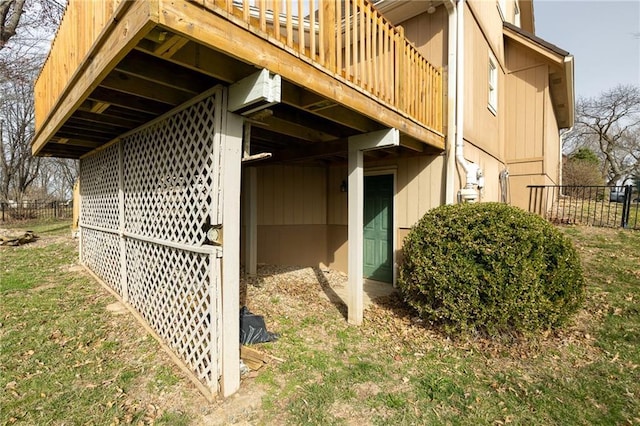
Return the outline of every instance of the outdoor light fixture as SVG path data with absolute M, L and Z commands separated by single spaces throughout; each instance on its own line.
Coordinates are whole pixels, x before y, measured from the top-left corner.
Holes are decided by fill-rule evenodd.
M 340 192 L 345 193 L 347 192 L 347 183 L 344 179 L 341 183 L 340 188 Z

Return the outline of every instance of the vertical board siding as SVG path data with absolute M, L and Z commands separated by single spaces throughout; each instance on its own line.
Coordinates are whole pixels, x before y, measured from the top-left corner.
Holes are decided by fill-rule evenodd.
M 549 148 L 544 148 L 548 141 L 552 142 L 557 136 L 557 125 L 550 100 L 548 85 L 549 66 L 542 63 L 539 59 L 512 43 L 507 43 L 507 69 L 512 71 L 506 76 L 505 119 L 505 157 L 508 161 L 538 158 L 542 157 Z
M 327 172 L 325 167 L 280 165 L 258 167 L 258 225 L 307 225 L 326 224 L 327 216 Z
M 505 113 L 506 107 L 498 102 L 497 115 L 493 114 L 488 107 L 488 95 L 489 61 L 490 47 L 485 39 L 481 28 L 469 12 L 465 16 L 465 51 L 464 55 L 465 67 L 465 81 L 469 83 L 464 87 L 465 104 L 464 137 L 468 140 L 496 156 L 503 155 L 500 151 L 501 147 L 500 116 Z M 504 76 L 500 61 L 498 61 L 498 90 L 499 102 L 502 97 L 501 92 L 505 89 Z

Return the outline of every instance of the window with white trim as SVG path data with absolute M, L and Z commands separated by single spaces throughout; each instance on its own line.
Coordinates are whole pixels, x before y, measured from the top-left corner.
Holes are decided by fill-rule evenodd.
M 514 20 L 513 24 L 517 26 L 517 27 L 521 27 L 521 16 L 520 12 L 519 1 L 518 0 L 514 0 Z
M 488 77 L 488 107 L 492 113 L 497 114 L 498 98 L 498 73 L 497 62 L 494 56 L 490 52 L 489 56 Z
M 498 8 L 500 15 L 504 22 L 505 20 L 506 22 L 506 0 L 498 0 L 497 3 Z

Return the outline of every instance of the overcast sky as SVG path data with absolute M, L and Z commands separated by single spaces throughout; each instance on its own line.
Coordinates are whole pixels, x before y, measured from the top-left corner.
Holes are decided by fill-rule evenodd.
M 619 84 L 631 84 L 640 85 L 640 0 L 614 1 L 534 0 L 534 7 L 536 35 L 570 52 L 575 58 L 575 79 L 576 97 L 593 97 Z

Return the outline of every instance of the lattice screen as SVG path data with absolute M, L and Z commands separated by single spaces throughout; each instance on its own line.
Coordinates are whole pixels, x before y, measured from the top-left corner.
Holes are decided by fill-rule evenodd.
M 117 232 L 119 227 L 118 192 L 119 179 L 118 162 L 118 145 L 113 145 L 108 148 L 82 160 L 81 169 L 81 216 L 83 224 L 111 229 Z
M 81 260 L 135 308 L 149 324 L 193 371 L 197 378 L 216 392 L 221 370 L 219 355 L 220 351 L 221 322 L 219 317 L 220 293 L 220 261 L 213 246 L 205 246 L 206 232 L 210 225 L 219 221 L 220 121 L 220 91 L 165 119 L 124 138 L 107 149 L 82 159 L 80 168 L 81 196 Z M 120 189 L 125 196 L 119 201 Z M 120 270 L 123 259 L 126 267 Z M 118 221 L 124 216 L 124 224 Z
M 216 328 L 216 306 L 211 297 L 209 267 L 215 267 L 214 271 L 219 270 L 218 259 L 207 254 L 200 254 L 130 239 L 126 246 L 128 283 L 130 303 L 147 321 L 151 326 L 192 368 L 198 377 L 210 386 L 217 386 L 216 366 L 211 366 L 211 360 L 216 358 L 217 346 L 211 348 L 211 325 L 213 319 Z M 212 348 L 214 357 L 209 356 Z
M 210 112 L 215 108 L 216 98 L 209 98 L 188 109 L 178 113 L 165 121 L 124 139 L 125 207 L 125 229 L 139 235 L 164 239 L 187 244 L 201 244 L 205 241 L 206 223 L 210 224 L 209 215 L 217 219 L 217 170 L 219 166 L 219 144 L 214 144 L 216 128 L 214 115 Z
M 122 295 L 122 281 L 120 265 L 120 259 L 119 236 L 116 234 L 86 228 L 82 230 L 81 235 L 83 262 L 87 266 L 117 293 Z

